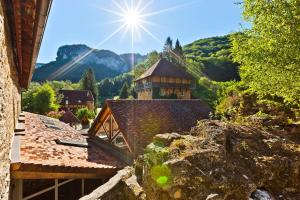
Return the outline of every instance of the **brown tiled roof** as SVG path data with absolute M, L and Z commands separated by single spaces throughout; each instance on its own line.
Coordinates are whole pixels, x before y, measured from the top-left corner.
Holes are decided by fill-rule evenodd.
M 124 166 L 124 164 L 108 152 L 102 149 L 90 138 L 82 135 L 82 134 L 66 124 L 57 120 L 43 116 L 25 112 L 25 130 L 20 138 L 20 151 L 19 160 L 14 162 L 21 165 L 21 170 L 38 169 L 47 169 L 52 171 L 61 172 L 60 170 L 67 170 L 68 172 L 72 172 L 80 170 L 85 173 L 94 172 L 100 172 L 104 170 L 116 171 Z M 59 144 L 55 140 L 63 140 L 87 143 L 89 147 L 81 147 Z
M 61 121 L 68 124 L 71 123 L 80 123 L 80 120 L 69 110 L 68 110 L 58 119 Z
M 191 127 L 195 126 L 198 120 L 209 117 L 209 113 L 211 110 L 207 105 L 200 100 L 160 100 L 107 100 L 104 107 L 95 120 L 90 130 L 91 133 L 96 132 L 95 128 L 105 110 L 106 109 L 110 109 L 120 129 L 127 139 L 129 144 L 135 153 L 141 153 L 143 149 L 152 139 L 154 135 L 161 133 L 174 132 L 189 131 Z
M 172 63 L 163 58 L 161 58 L 151 67 L 142 74 L 136 81 L 150 76 L 154 76 L 171 77 L 178 78 L 193 79 L 193 76 L 188 73 L 184 70 L 178 67 Z
M 62 94 L 63 96 L 63 98 L 61 102 L 62 105 L 65 105 L 65 101 L 68 100 L 69 105 L 85 105 L 87 101 L 94 101 L 93 95 L 92 95 L 91 91 L 87 90 L 59 90 L 59 94 Z

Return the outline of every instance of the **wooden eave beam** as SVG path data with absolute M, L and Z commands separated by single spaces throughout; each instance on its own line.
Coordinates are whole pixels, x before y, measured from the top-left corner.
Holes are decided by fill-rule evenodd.
M 99 113 L 99 114 L 96 118 L 90 130 L 89 131 L 90 134 L 95 135 L 96 135 L 99 130 L 101 127 L 105 122 L 107 118 L 111 112 L 111 110 L 106 106 L 104 106 L 104 110 Z
M 103 174 L 91 173 L 57 173 L 47 172 L 49 173 L 43 172 L 34 172 L 18 171 L 14 171 L 11 173 L 11 177 L 14 179 L 80 179 L 84 178 L 85 179 L 104 178 L 109 178 L 114 175 L 115 175 L 117 171 L 113 171 L 104 173 Z
M 35 65 L 36 60 L 40 46 L 50 9 L 52 0 L 12 0 L 5 2 L 9 21 L 9 25 L 11 29 L 12 43 L 14 50 L 14 55 L 16 66 L 19 76 L 19 80 L 21 87 L 26 88 L 31 80 L 32 75 Z

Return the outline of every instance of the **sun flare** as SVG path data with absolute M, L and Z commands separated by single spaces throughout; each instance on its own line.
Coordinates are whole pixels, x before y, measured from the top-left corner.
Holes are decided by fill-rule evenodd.
M 141 15 L 139 14 L 140 13 L 134 10 L 130 10 L 126 12 L 124 16 L 124 20 L 127 25 L 132 26 L 140 26 L 141 24 Z
M 146 38 L 141 34 L 144 33 L 149 36 L 157 42 L 163 46 L 163 42 L 156 36 L 156 34 L 149 29 L 148 26 L 158 26 L 154 23 L 147 20 L 149 17 L 166 13 L 191 4 L 198 1 L 197 0 L 187 3 L 180 4 L 173 7 L 166 8 L 153 11 L 149 11 L 150 4 L 153 4 L 154 0 L 110 0 L 113 4 L 113 9 L 109 9 L 101 7 L 99 9 L 108 13 L 112 14 L 118 18 L 110 23 L 120 23 L 119 27 L 101 41 L 95 45 L 94 49 L 92 49 L 82 55 L 77 56 L 76 59 L 73 60 L 64 65 L 64 67 L 56 71 L 49 75 L 49 80 L 53 79 L 58 76 L 66 73 L 76 67 L 76 64 L 86 57 L 106 42 L 112 38 L 117 34 L 122 33 L 122 37 L 129 33 L 131 38 L 132 66 L 134 65 L 134 46 L 136 45 L 134 44 Z

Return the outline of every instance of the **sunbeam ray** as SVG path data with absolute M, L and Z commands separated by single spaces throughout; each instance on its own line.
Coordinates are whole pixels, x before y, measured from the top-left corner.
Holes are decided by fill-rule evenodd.
M 62 75 L 71 70 L 74 65 L 79 62 L 86 57 L 91 53 L 96 50 L 95 48 L 97 48 L 103 44 L 110 39 L 119 32 L 127 25 L 125 24 L 124 24 L 115 31 L 108 36 L 103 40 L 97 44 L 96 45 L 94 49 L 93 47 L 91 50 L 82 55 L 77 56 L 76 58 L 63 66 L 60 69 L 49 75 L 48 80 L 52 80 L 60 75 Z
M 124 9 L 124 7 L 123 9 L 121 5 L 114 0 L 112 0 L 113 4 L 117 7 L 124 13 L 127 11 Z
M 150 36 L 155 40 L 158 42 L 159 42 L 160 45 L 163 45 L 163 43 L 160 39 L 150 32 L 147 28 L 140 24 L 139 27 L 141 28 Z
M 182 4 L 172 7 L 160 10 L 157 11 L 144 14 L 141 15 L 141 17 L 148 17 L 164 13 L 168 12 L 184 7 L 189 6 L 197 2 L 198 1 L 195 1 L 191 2 Z
M 153 2 L 153 0 L 151 0 L 147 2 L 140 10 L 141 13 L 145 11 L 145 9 L 147 9 Z

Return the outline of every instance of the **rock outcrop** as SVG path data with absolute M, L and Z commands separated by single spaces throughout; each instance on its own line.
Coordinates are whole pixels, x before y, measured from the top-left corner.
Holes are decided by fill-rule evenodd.
M 293 200 L 300 199 L 300 150 L 299 131 L 299 127 L 289 127 L 285 130 L 269 130 L 246 126 L 230 124 L 218 121 L 203 120 L 187 134 L 168 133 L 156 135 L 153 143 L 148 145 L 144 155 L 141 156 L 135 161 L 134 168 L 128 176 L 123 176 L 122 182 L 127 183 L 134 177 L 135 186 L 143 195 L 143 199 L 156 200 L 173 200 L 177 199 L 188 200 Z M 115 187 L 122 188 L 118 191 L 131 191 L 132 186 L 127 184 L 123 184 Z M 123 199 L 140 199 L 140 195 L 134 195 L 129 198 L 125 198 L 114 196 L 114 200 Z M 110 183 L 100 186 L 103 188 L 108 188 Z M 92 199 L 108 199 L 106 198 L 89 198 Z M 123 193 L 127 195 L 128 192 Z
M 193 199 L 197 200 L 206 199 L 222 200 L 225 199 L 229 200 L 268 199 L 300 199 L 300 147 L 299 143 L 291 138 L 295 137 L 295 133 L 299 137 L 300 133 L 274 132 L 251 127 L 228 124 L 217 121 L 207 121 L 200 121 L 198 126 L 192 129 L 189 135 L 176 136 L 168 134 L 163 137 L 156 137 L 156 141 L 148 146 L 147 152 L 144 156 L 142 183 L 148 199 Z M 168 144 L 166 138 L 170 139 Z
M 122 73 L 130 71 L 133 65 L 144 60 L 146 57 L 139 54 L 123 54 L 119 55 L 114 52 L 107 50 L 103 50 L 93 49 L 87 46 L 82 44 L 77 45 L 65 45 L 58 48 L 56 60 L 46 64 L 39 65 L 38 64 L 32 80 L 37 81 L 43 81 L 48 79 L 63 80 L 69 80 L 77 82 L 81 78 L 82 74 L 87 68 L 91 68 L 94 70 L 97 81 L 107 77 L 113 77 Z M 132 56 L 135 58 L 132 60 Z

